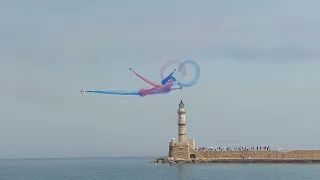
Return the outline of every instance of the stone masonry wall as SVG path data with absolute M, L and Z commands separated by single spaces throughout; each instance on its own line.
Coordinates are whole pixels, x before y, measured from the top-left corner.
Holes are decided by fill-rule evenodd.
M 176 158 L 185 159 L 189 159 L 189 146 L 187 145 L 180 145 L 178 146 L 170 146 L 169 149 L 169 156 Z
M 295 150 L 291 151 L 284 152 L 278 151 L 199 151 L 200 154 L 205 158 L 286 158 L 291 159 L 289 158 L 302 159 L 320 159 L 320 150 Z
M 196 156 L 196 158 L 199 158 L 204 159 L 204 158 L 199 152 L 192 148 L 193 147 L 187 144 L 181 144 L 179 145 L 175 145 L 171 146 L 170 144 L 169 149 L 169 157 L 179 158 L 182 159 L 189 160 L 190 158 L 190 154 L 192 154 Z

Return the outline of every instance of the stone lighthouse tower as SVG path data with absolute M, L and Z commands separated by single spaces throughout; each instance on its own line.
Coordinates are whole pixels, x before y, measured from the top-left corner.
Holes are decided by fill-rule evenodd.
M 186 111 L 184 104 L 181 99 L 177 112 L 178 114 L 178 123 L 177 121 L 178 129 L 178 142 L 175 142 L 174 138 L 171 138 L 171 140 L 169 144 L 169 150 L 168 157 L 173 158 L 188 159 L 192 159 L 196 158 L 203 157 L 202 155 L 198 153 L 195 149 L 195 140 L 193 139 L 187 139 L 186 134 L 186 121 L 185 117 Z
M 179 103 L 179 107 L 177 111 L 178 115 L 178 142 L 185 142 L 187 141 L 186 136 L 186 122 L 185 118 L 186 110 L 184 106 L 184 104 L 181 99 L 180 105 Z

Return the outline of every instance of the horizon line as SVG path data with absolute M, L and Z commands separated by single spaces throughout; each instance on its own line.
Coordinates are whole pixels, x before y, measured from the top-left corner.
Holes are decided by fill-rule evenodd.
M 0 160 L 28 160 L 45 159 L 78 159 L 95 158 L 146 158 L 163 157 L 160 155 L 150 155 L 146 156 L 84 156 L 66 157 L 17 157 L 7 158 L 1 157 Z

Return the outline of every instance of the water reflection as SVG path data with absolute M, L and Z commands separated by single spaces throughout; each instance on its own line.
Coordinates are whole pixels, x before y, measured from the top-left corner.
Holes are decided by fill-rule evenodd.
M 181 163 L 177 164 L 176 163 L 178 170 L 178 179 L 181 180 L 185 180 L 186 178 L 185 177 L 184 164 L 179 164 Z

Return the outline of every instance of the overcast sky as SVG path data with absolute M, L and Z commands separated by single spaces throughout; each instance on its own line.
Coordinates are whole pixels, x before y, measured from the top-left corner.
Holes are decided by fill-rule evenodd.
M 177 138 L 177 107 L 182 98 L 187 110 L 187 137 L 196 139 L 197 146 L 269 145 L 273 148 L 280 146 L 286 149 L 320 148 L 319 136 L 320 118 L 320 81 L 320 54 L 320 2 L 316 0 L 270 0 L 266 1 L 248 0 L 170 0 L 152 1 L 148 0 L 124 1 L 109 0 L 107 1 L 63 0 L 49 1 L 34 0 L 24 1 L 2 0 L 0 4 L 0 81 L 2 90 L 0 104 L 0 158 L 41 157 L 109 156 L 167 155 L 169 141 L 171 137 Z M 142 97 L 136 96 L 128 97 L 124 96 L 91 94 L 80 94 L 79 89 L 102 90 L 122 90 L 135 91 L 140 88 L 150 87 L 131 73 L 127 68 L 132 67 L 142 75 L 156 82 L 161 82 L 159 70 L 166 61 L 173 59 L 193 59 L 201 66 L 201 78 L 195 86 L 164 95 Z

